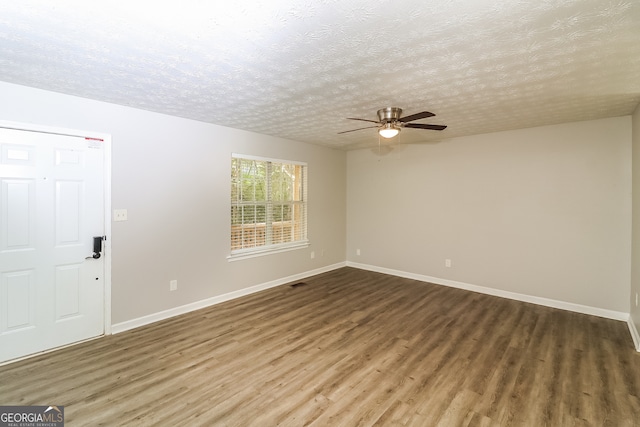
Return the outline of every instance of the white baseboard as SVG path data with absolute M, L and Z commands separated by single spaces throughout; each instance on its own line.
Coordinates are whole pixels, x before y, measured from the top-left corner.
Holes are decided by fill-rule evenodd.
M 634 344 L 635 347 L 638 352 L 640 352 L 640 335 L 631 316 L 630 315 L 627 322 L 629 329 L 630 333 L 632 337 Z
M 264 283 L 174 308 L 116 324 L 111 325 L 111 333 L 115 334 L 200 309 L 288 283 L 347 266 L 435 284 L 447 286 L 471 291 L 569 311 L 627 322 L 636 350 L 640 352 L 640 335 L 628 313 L 587 306 L 556 300 L 532 296 L 445 279 L 364 264 L 347 261 L 331 265 Z
M 471 291 L 539 305 L 611 319 L 625 321 L 629 320 L 629 313 L 621 312 L 599 308 L 539 297 L 470 284 L 456 281 L 400 271 L 381 267 L 347 261 L 347 266 L 416 280 L 441 285 L 462 289 Z
M 155 313 L 149 315 L 112 325 L 110 333 L 115 334 L 119 333 L 166 319 L 234 299 L 264 290 L 333 270 L 346 266 L 346 262 L 342 262 L 317 269 L 286 277 L 217 296 L 194 302 L 189 304 Z

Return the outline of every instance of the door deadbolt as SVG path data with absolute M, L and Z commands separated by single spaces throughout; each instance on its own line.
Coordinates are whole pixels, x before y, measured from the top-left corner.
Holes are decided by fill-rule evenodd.
M 93 237 L 93 254 L 91 257 L 87 257 L 84 259 L 98 259 L 101 257 L 102 247 L 102 243 L 106 238 L 106 236 L 95 236 L 97 237 Z

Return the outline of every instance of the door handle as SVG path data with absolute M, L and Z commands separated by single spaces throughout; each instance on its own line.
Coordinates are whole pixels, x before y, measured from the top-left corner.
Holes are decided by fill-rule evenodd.
M 91 257 L 87 257 L 84 259 L 99 259 L 101 256 L 102 248 L 102 244 L 103 240 L 106 240 L 106 236 L 95 236 L 97 237 L 93 237 L 93 254 Z

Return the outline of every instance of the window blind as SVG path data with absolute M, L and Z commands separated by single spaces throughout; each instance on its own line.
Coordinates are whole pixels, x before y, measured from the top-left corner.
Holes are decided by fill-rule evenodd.
M 307 242 L 307 164 L 237 155 L 232 156 L 231 178 L 231 254 L 238 254 L 276 250 Z

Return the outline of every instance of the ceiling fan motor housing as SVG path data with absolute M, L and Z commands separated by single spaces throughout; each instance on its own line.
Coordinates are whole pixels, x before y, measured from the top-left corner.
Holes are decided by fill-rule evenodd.
M 400 118 L 402 112 L 402 108 L 392 107 L 387 107 L 377 111 L 377 114 L 381 123 L 392 123 L 397 122 Z

